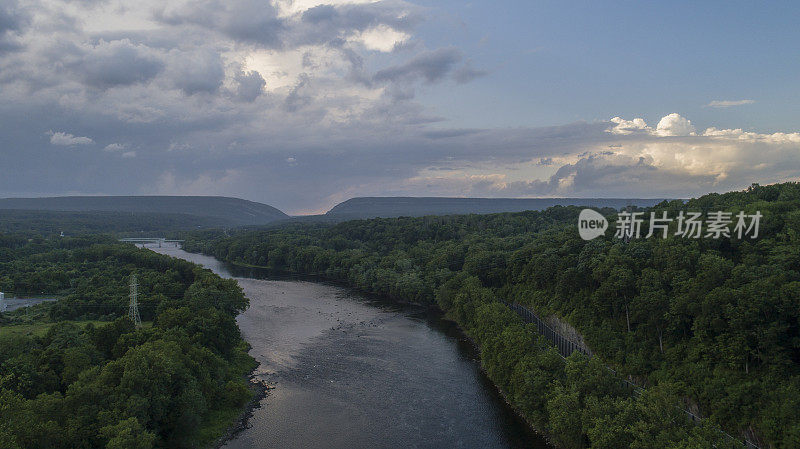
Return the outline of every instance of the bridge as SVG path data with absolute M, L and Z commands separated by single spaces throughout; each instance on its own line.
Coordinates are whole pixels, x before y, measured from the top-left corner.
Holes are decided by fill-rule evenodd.
M 139 244 L 145 245 L 146 244 L 158 244 L 159 249 L 160 248 L 165 245 L 169 244 L 172 246 L 179 247 L 180 243 L 184 242 L 184 240 L 167 239 L 160 237 L 145 237 L 143 238 L 127 238 L 119 239 L 120 242 Z

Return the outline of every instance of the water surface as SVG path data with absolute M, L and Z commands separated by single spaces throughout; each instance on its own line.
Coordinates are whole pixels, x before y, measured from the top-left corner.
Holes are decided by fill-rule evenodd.
M 175 248 L 151 248 L 156 251 L 204 265 L 222 276 L 236 278 L 250 301 L 250 307 L 236 319 L 244 337 L 252 346 L 251 355 L 261 363 L 255 374 L 275 387 L 254 412 L 247 429 L 226 444 L 226 448 L 383 448 L 406 447 L 435 448 L 548 448 L 539 436 L 531 432 L 507 406 L 481 371 L 474 351 L 453 324 L 422 308 L 395 305 L 329 284 L 300 280 L 255 279 L 260 273 L 240 270 L 209 257 L 185 252 Z

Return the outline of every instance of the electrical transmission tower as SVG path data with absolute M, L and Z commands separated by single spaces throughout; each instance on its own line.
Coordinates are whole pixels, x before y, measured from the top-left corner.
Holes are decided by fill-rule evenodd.
M 141 320 L 138 308 L 138 283 L 136 275 L 132 273 L 130 284 L 130 298 L 129 313 L 129 317 L 134 324 L 137 328 L 141 326 Z

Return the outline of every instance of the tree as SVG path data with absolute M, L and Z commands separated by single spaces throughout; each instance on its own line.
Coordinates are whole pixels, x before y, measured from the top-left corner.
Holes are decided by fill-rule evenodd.
M 101 434 L 107 440 L 106 449 L 149 449 L 154 447 L 155 435 L 144 430 L 136 418 L 132 417 L 120 421 L 113 425 L 106 426 L 99 430 Z

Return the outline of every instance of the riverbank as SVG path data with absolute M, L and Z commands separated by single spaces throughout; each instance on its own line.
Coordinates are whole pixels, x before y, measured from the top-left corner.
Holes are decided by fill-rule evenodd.
M 248 388 L 253 396 L 244 407 L 240 414 L 231 425 L 229 425 L 224 434 L 218 438 L 211 446 L 214 449 L 220 449 L 228 442 L 236 438 L 238 434 L 248 428 L 249 421 L 252 417 L 255 410 L 261 407 L 262 400 L 267 397 L 269 391 L 277 387 L 269 385 L 262 380 L 257 379 L 255 373 L 257 366 L 251 371 L 248 380 Z
M 406 446 L 528 448 L 549 447 L 511 407 L 482 370 L 476 345 L 435 307 L 419 307 L 374 294 L 362 295 L 328 278 L 322 283 L 298 280 L 295 273 L 290 280 L 264 280 L 241 277 L 262 274 L 249 271 L 258 267 L 224 266 L 211 257 L 181 252 L 179 256 L 224 271 L 224 277 L 234 274 L 251 302 L 251 307 L 237 318 L 243 337 L 254 346 L 250 352 L 261 364 L 256 377 L 276 386 L 243 425 L 239 422 L 239 437 L 227 442 L 225 448 L 290 447 L 391 447 Z
M 496 383 L 492 381 L 492 385 L 497 395 L 501 398 L 508 408 L 514 412 L 516 416 L 528 426 L 530 430 L 546 441 L 548 445 L 558 448 L 558 444 L 546 430 L 538 428 L 511 400 L 506 392 Z M 470 343 L 479 356 L 481 352 L 480 346 L 476 340 L 467 334 L 458 322 L 452 319 L 447 317 L 447 314 L 437 307 L 444 317 L 455 325 L 463 335 L 466 340 Z M 480 369 L 487 379 L 491 379 L 490 374 L 481 360 Z
M 191 447 L 207 447 L 226 430 L 253 396 L 243 376 L 255 367 L 234 320 L 248 302 L 235 282 L 226 280 L 189 262 L 115 243 L 98 243 L 93 239 L 66 239 L 31 241 L 7 254 L 15 262 L 2 265 L 0 275 L 13 290 L 34 289 L 71 292 L 61 300 L 3 314 L 0 329 L 0 354 L 5 382 L 0 385 L 0 442 L 0 446 L 30 449 L 45 447 L 134 447 Z M 132 302 L 137 323 L 129 318 L 128 293 L 139 300 Z
M 647 447 L 657 434 L 666 445 L 695 444 L 727 446 L 726 437 L 687 420 L 683 405 L 686 397 L 694 398 L 703 414 L 737 437 L 742 429 L 761 429 L 762 440 L 777 446 L 791 440 L 796 423 L 794 392 L 799 381 L 791 366 L 789 340 L 774 340 L 767 347 L 753 339 L 745 352 L 738 351 L 737 337 L 763 328 L 779 333 L 796 320 L 788 305 L 797 299 L 791 286 L 797 275 L 788 268 L 768 280 L 738 275 L 786 266 L 786 256 L 767 258 L 752 245 L 717 246 L 712 240 L 698 246 L 684 239 L 642 241 L 631 245 L 607 239 L 586 244 L 574 231 L 578 208 L 553 208 L 545 211 L 511 214 L 359 220 L 328 226 L 291 226 L 226 235 L 195 233 L 186 237 L 186 247 L 214 254 L 222 259 L 305 273 L 325 273 L 359 289 L 439 306 L 480 344 L 485 370 L 513 404 L 540 429 L 545 429 L 564 446 L 602 445 L 612 441 Z M 523 304 L 543 314 L 567 317 L 576 324 L 599 355 L 588 361 L 578 354 L 564 359 L 552 352 L 537 331 L 501 302 Z M 751 191 L 706 197 L 694 206 L 713 204 L 732 212 L 764 198 Z M 632 389 L 602 364 L 612 364 L 623 376 L 650 380 L 646 392 Z M 775 212 L 776 228 L 791 233 L 792 227 L 780 221 L 788 205 L 779 201 L 767 205 Z M 761 319 L 745 314 L 740 298 L 751 298 L 764 312 Z M 786 240 L 765 242 L 790 255 Z M 728 327 L 716 327 L 722 309 Z M 734 406 L 739 403 L 764 404 L 764 408 Z M 774 282 L 781 289 L 764 289 L 767 282 Z
M 379 301 L 389 302 L 403 306 L 410 306 L 424 308 L 438 312 L 445 316 L 444 311 L 435 304 L 429 303 L 423 303 L 411 301 L 401 297 L 396 297 L 382 293 L 375 292 L 352 284 L 345 280 L 320 273 L 316 273 L 312 274 L 287 270 L 280 270 L 273 268 L 234 261 L 225 260 L 224 263 L 240 269 L 245 269 L 254 270 L 249 277 L 266 277 L 271 279 L 280 280 L 290 279 L 322 283 L 349 289 L 350 290 Z M 203 254 L 208 257 L 214 257 L 207 254 Z
M 481 358 L 481 348 L 477 341 L 467 333 L 460 323 L 446 312 L 437 304 L 422 304 L 362 289 L 352 285 L 345 280 L 319 274 L 309 274 L 284 270 L 278 270 L 268 267 L 233 261 L 224 261 L 229 265 L 242 269 L 259 270 L 278 279 L 290 278 L 316 282 L 323 282 L 328 284 L 346 288 L 375 299 L 403 306 L 419 307 L 437 314 L 441 319 L 451 323 L 456 328 L 460 338 L 469 345 L 471 351 L 479 362 L 480 371 L 488 379 L 492 378 Z M 517 418 L 526 423 L 530 431 L 536 434 L 549 444 L 555 447 L 556 443 L 544 429 L 537 428 L 512 401 L 504 390 L 497 383 L 491 382 L 491 386 L 494 392 Z

